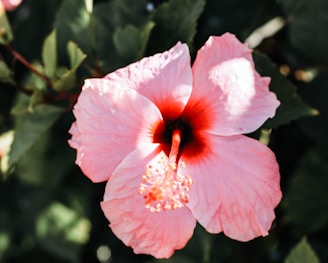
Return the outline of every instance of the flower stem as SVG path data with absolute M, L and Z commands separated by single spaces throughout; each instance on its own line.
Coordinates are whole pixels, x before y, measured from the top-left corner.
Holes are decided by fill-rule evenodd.
M 20 54 L 9 44 L 6 45 L 7 50 L 11 53 L 13 57 L 17 60 L 32 72 L 39 77 L 44 81 L 50 86 L 54 86 L 53 85 L 50 79 L 42 73 L 32 65 Z

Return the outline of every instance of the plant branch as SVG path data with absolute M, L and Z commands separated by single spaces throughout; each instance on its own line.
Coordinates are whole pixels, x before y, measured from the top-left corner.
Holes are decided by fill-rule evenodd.
M 50 86 L 54 86 L 53 85 L 50 79 L 42 73 L 32 65 L 20 54 L 9 44 L 6 45 L 7 50 L 11 53 L 13 57 L 17 60 L 32 72 L 44 81 Z

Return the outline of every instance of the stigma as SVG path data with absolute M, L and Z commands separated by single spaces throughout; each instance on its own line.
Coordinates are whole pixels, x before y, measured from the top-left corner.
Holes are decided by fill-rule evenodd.
M 152 212 L 157 212 L 169 210 L 174 210 L 182 207 L 189 202 L 189 197 L 188 192 L 192 184 L 192 180 L 190 176 L 182 172 L 185 167 L 185 162 L 178 162 L 179 148 L 181 140 L 181 132 L 178 128 L 172 132 L 172 140 L 170 153 L 168 157 L 163 154 L 159 159 L 149 164 L 142 178 L 139 189 L 139 194 L 142 195 L 145 201 L 145 207 Z

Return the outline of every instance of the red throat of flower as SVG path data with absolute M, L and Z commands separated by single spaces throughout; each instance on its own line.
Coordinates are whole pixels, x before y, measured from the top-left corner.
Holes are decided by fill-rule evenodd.
M 172 140 L 170 152 L 168 158 L 164 155 L 159 159 L 148 165 L 144 175 L 143 175 L 139 190 L 139 194 L 144 196 L 146 207 L 152 212 L 158 212 L 168 210 L 173 210 L 177 208 L 183 207 L 185 203 L 188 203 L 189 197 L 187 193 L 190 189 L 192 181 L 189 175 L 183 174 L 179 171 L 185 167 L 184 163 L 178 161 L 180 144 L 181 142 L 182 133 L 180 129 L 175 129 L 172 134 Z

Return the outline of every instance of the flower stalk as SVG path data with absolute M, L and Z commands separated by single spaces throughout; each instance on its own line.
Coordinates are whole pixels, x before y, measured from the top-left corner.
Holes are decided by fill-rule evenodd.
M 48 85 L 52 87 L 53 85 L 53 84 L 49 78 L 42 73 L 31 64 L 19 53 L 12 47 L 10 43 L 5 46 L 7 50 L 11 53 L 15 60 L 17 60 L 32 72 L 40 78 Z

